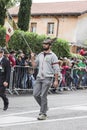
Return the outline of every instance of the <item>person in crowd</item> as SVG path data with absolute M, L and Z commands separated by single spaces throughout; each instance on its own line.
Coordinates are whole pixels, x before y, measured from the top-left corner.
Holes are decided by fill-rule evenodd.
M 25 72 L 23 77 L 22 84 L 24 89 L 31 88 L 33 88 L 35 80 L 34 75 L 33 77 L 34 72 L 34 68 L 33 70 L 31 62 L 30 59 L 30 57 L 26 55 L 25 56 L 25 60 L 24 64 L 25 68 Z
M 16 65 L 23 66 L 24 64 L 22 60 L 22 57 L 19 55 L 18 54 L 16 61 Z
M 4 52 L 4 57 L 8 59 L 9 61 L 9 55 L 10 55 L 9 51 L 5 49 Z
M 80 52 L 79 53 L 80 55 L 85 56 L 87 55 L 87 50 L 85 48 L 81 48 Z
M 79 68 L 78 73 L 79 77 L 78 86 L 79 88 L 81 84 L 82 86 L 85 79 L 84 74 L 85 76 L 86 70 L 86 64 L 84 59 L 82 60 L 80 60 L 77 65 L 78 65 Z M 82 80 L 82 85 L 81 83 Z M 83 79 L 84 77 L 84 81 Z
M 0 50 L 0 96 L 2 99 L 4 103 L 4 108 L 3 109 L 4 111 L 8 109 L 9 102 L 7 97 L 6 96 L 5 91 L 8 86 L 9 86 L 10 74 L 11 68 L 10 67 L 10 63 L 8 59 L 4 57 L 4 52 L 1 48 Z
M 62 87 L 65 87 L 66 85 L 66 73 L 69 68 L 69 66 L 68 66 L 66 61 L 64 60 L 61 67 L 62 78 L 62 82 L 61 83 Z
M 73 83 L 72 83 L 75 89 L 75 91 L 78 87 L 79 76 L 78 73 L 79 68 L 78 65 L 78 61 L 73 61 L 72 63 L 71 70 L 71 74 L 73 79 Z
M 16 59 L 15 54 L 16 56 L 16 51 L 12 50 L 11 52 L 10 50 L 9 60 L 12 67 L 14 67 L 16 64 Z
M 11 71 L 10 82 L 10 86 L 13 87 L 14 81 L 14 71 L 16 64 L 16 51 L 15 50 L 11 50 L 8 58 L 9 58 L 10 63 L 11 67 Z
M 59 73 L 58 59 L 56 55 L 57 54 L 54 54 L 51 50 L 51 46 L 53 42 L 54 41 L 49 38 L 47 38 L 47 39 L 43 41 L 43 51 L 36 56 L 36 58 L 35 60 L 34 53 L 31 53 L 31 58 L 32 66 L 35 67 L 37 66 L 38 68 L 38 72 L 36 80 L 34 85 L 33 92 L 34 97 L 39 105 L 40 105 L 40 111 L 39 115 L 37 119 L 40 120 L 45 120 L 47 117 L 47 113 L 48 107 L 47 98 L 48 90 L 51 85 L 53 82 L 53 77 L 54 79 L 54 87 L 58 87 L 58 71 Z
M 19 54 L 17 55 L 21 56 L 22 64 L 23 65 L 25 66 L 25 56 L 24 52 L 20 50 L 21 51 L 18 51 Z
M 24 65 L 27 66 L 32 66 L 30 59 L 30 57 L 29 56 L 25 56 L 25 60 Z

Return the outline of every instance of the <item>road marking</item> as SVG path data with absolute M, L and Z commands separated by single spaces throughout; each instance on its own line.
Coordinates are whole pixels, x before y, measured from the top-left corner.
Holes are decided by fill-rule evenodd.
M 87 106 L 74 106 L 76 107 L 71 107 L 66 109 L 73 110 L 81 110 L 79 111 L 83 110 L 81 111 L 87 111 Z
M 82 106 L 83 106 L 87 105 L 87 104 L 79 104 L 77 105 L 71 105 L 58 107 L 52 108 L 49 109 L 49 111 L 57 110 L 66 109 L 70 109 L 74 110 L 75 107 L 79 108 L 78 109 Z M 34 111 L 29 111 L 23 112 L 13 113 L 2 115 L 1 114 L 0 119 L 1 117 L 14 116 L 28 114 L 30 114 L 39 112 L 39 110 L 32 110 Z M 85 110 L 86 110 L 86 109 L 85 108 Z
M 15 123 L 24 122 L 35 121 L 37 119 L 32 117 L 28 117 L 14 116 L 10 116 L 8 117 L 4 117 L 0 118 L 0 125 L 8 124 Z
M 17 115 L 23 115 L 28 113 L 29 114 L 35 113 L 40 111 L 38 110 L 32 110 L 34 111 L 21 112 L 17 113 L 13 113 L 5 115 L 0 116 L 0 127 L 6 127 L 10 126 L 25 125 L 33 124 L 42 123 L 47 123 L 59 121 L 64 121 L 73 120 L 82 119 L 86 119 L 87 117 L 87 116 L 81 116 L 75 117 L 71 117 L 56 119 L 49 119 L 48 121 L 48 119 L 44 121 L 40 122 L 42 121 L 37 121 L 36 118 L 31 117 L 27 117 L 19 116 Z M 64 109 L 68 110 L 66 109 L 73 110 L 86 110 L 87 112 L 87 105 L 86 107 L 87 104 L 78 104 L 80 105 L 64 106 L 60 107 L 50 108 L 49 111 L 58 110 L 56 109 L 60 110 L 59 109 L 61 110 Z
M 54 119 L 47 120 L 41 121 L 36 121 L 35 118 L 32 118 L 32 122 L 31 120 L 30 122 L 31 119 L 29 118 L 30 119 L 27 118 L 23 119 L 23 117 L 19 117 L 22 118 L 22 122 L 18 121 L 10 123 L 9 122 L 5 123 L 2 123 L 2 125 L 0 121 L 0 128 L 1 127 L 8 127 L 22 125 L 28 125 L 42 123 L 49 123 L 53 122 L 51 123 L 58 121 L 63 121 L 61 122 L 65 121 L 76 120 L 82 119 L 86 119 L 87 117 L 87 116 L 81 116 L 77 117 L 70 117 L 66 118 Z M 2 118 L 5 120 L 6 117 Z M 13 117 L 15 119 L 18 117 Z M 11 119 L 13 118 L 11 117 L 10 117 Z M 24 121 L 23 122 L 23 120 L 24 120 Z

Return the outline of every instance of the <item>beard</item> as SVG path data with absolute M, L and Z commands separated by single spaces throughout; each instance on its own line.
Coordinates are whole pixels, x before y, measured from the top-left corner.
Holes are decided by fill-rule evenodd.
M 44 48 L 43 46 L 43 51 L 48 51 L 50 47 Z

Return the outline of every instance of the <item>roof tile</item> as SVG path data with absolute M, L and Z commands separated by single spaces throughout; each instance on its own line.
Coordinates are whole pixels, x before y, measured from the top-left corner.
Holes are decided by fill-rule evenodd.
M 58 2 L 44 3 L 33 3 L 31 7 L 31 15 L 45 15 L 52 14 L 50 15 L 58 14 L 56 15 L 65 14 L 77 14 L 79 15 L 83 13 L 87 12 L 87 1 L 73 1 L 71 2 Z M 14 15 L 18 15 L 19 6 L 16 6 L 9 9 L 10 14 Z

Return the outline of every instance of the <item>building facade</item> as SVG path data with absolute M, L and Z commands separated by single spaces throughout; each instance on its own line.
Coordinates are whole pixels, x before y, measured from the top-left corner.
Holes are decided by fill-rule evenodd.
M 86 42 L 87 38 L 87 1 L 74 1 L 72 2 L 61 2 L 43 3 L 33 3 L 31 9 L 31 17 L 29 25 L 29 30 L 30 32 L 34 32 L 41 35 L 42 34 L 49 36 L 60 38 L 67 40 L 71 43 L 75 44 L 80 46 Z M 18 14 L 19 6 L 17 6 L 9 9 L 9 13 L 13 16 L 16 22 L 17 22 L 18 16 L 17 18 Z

